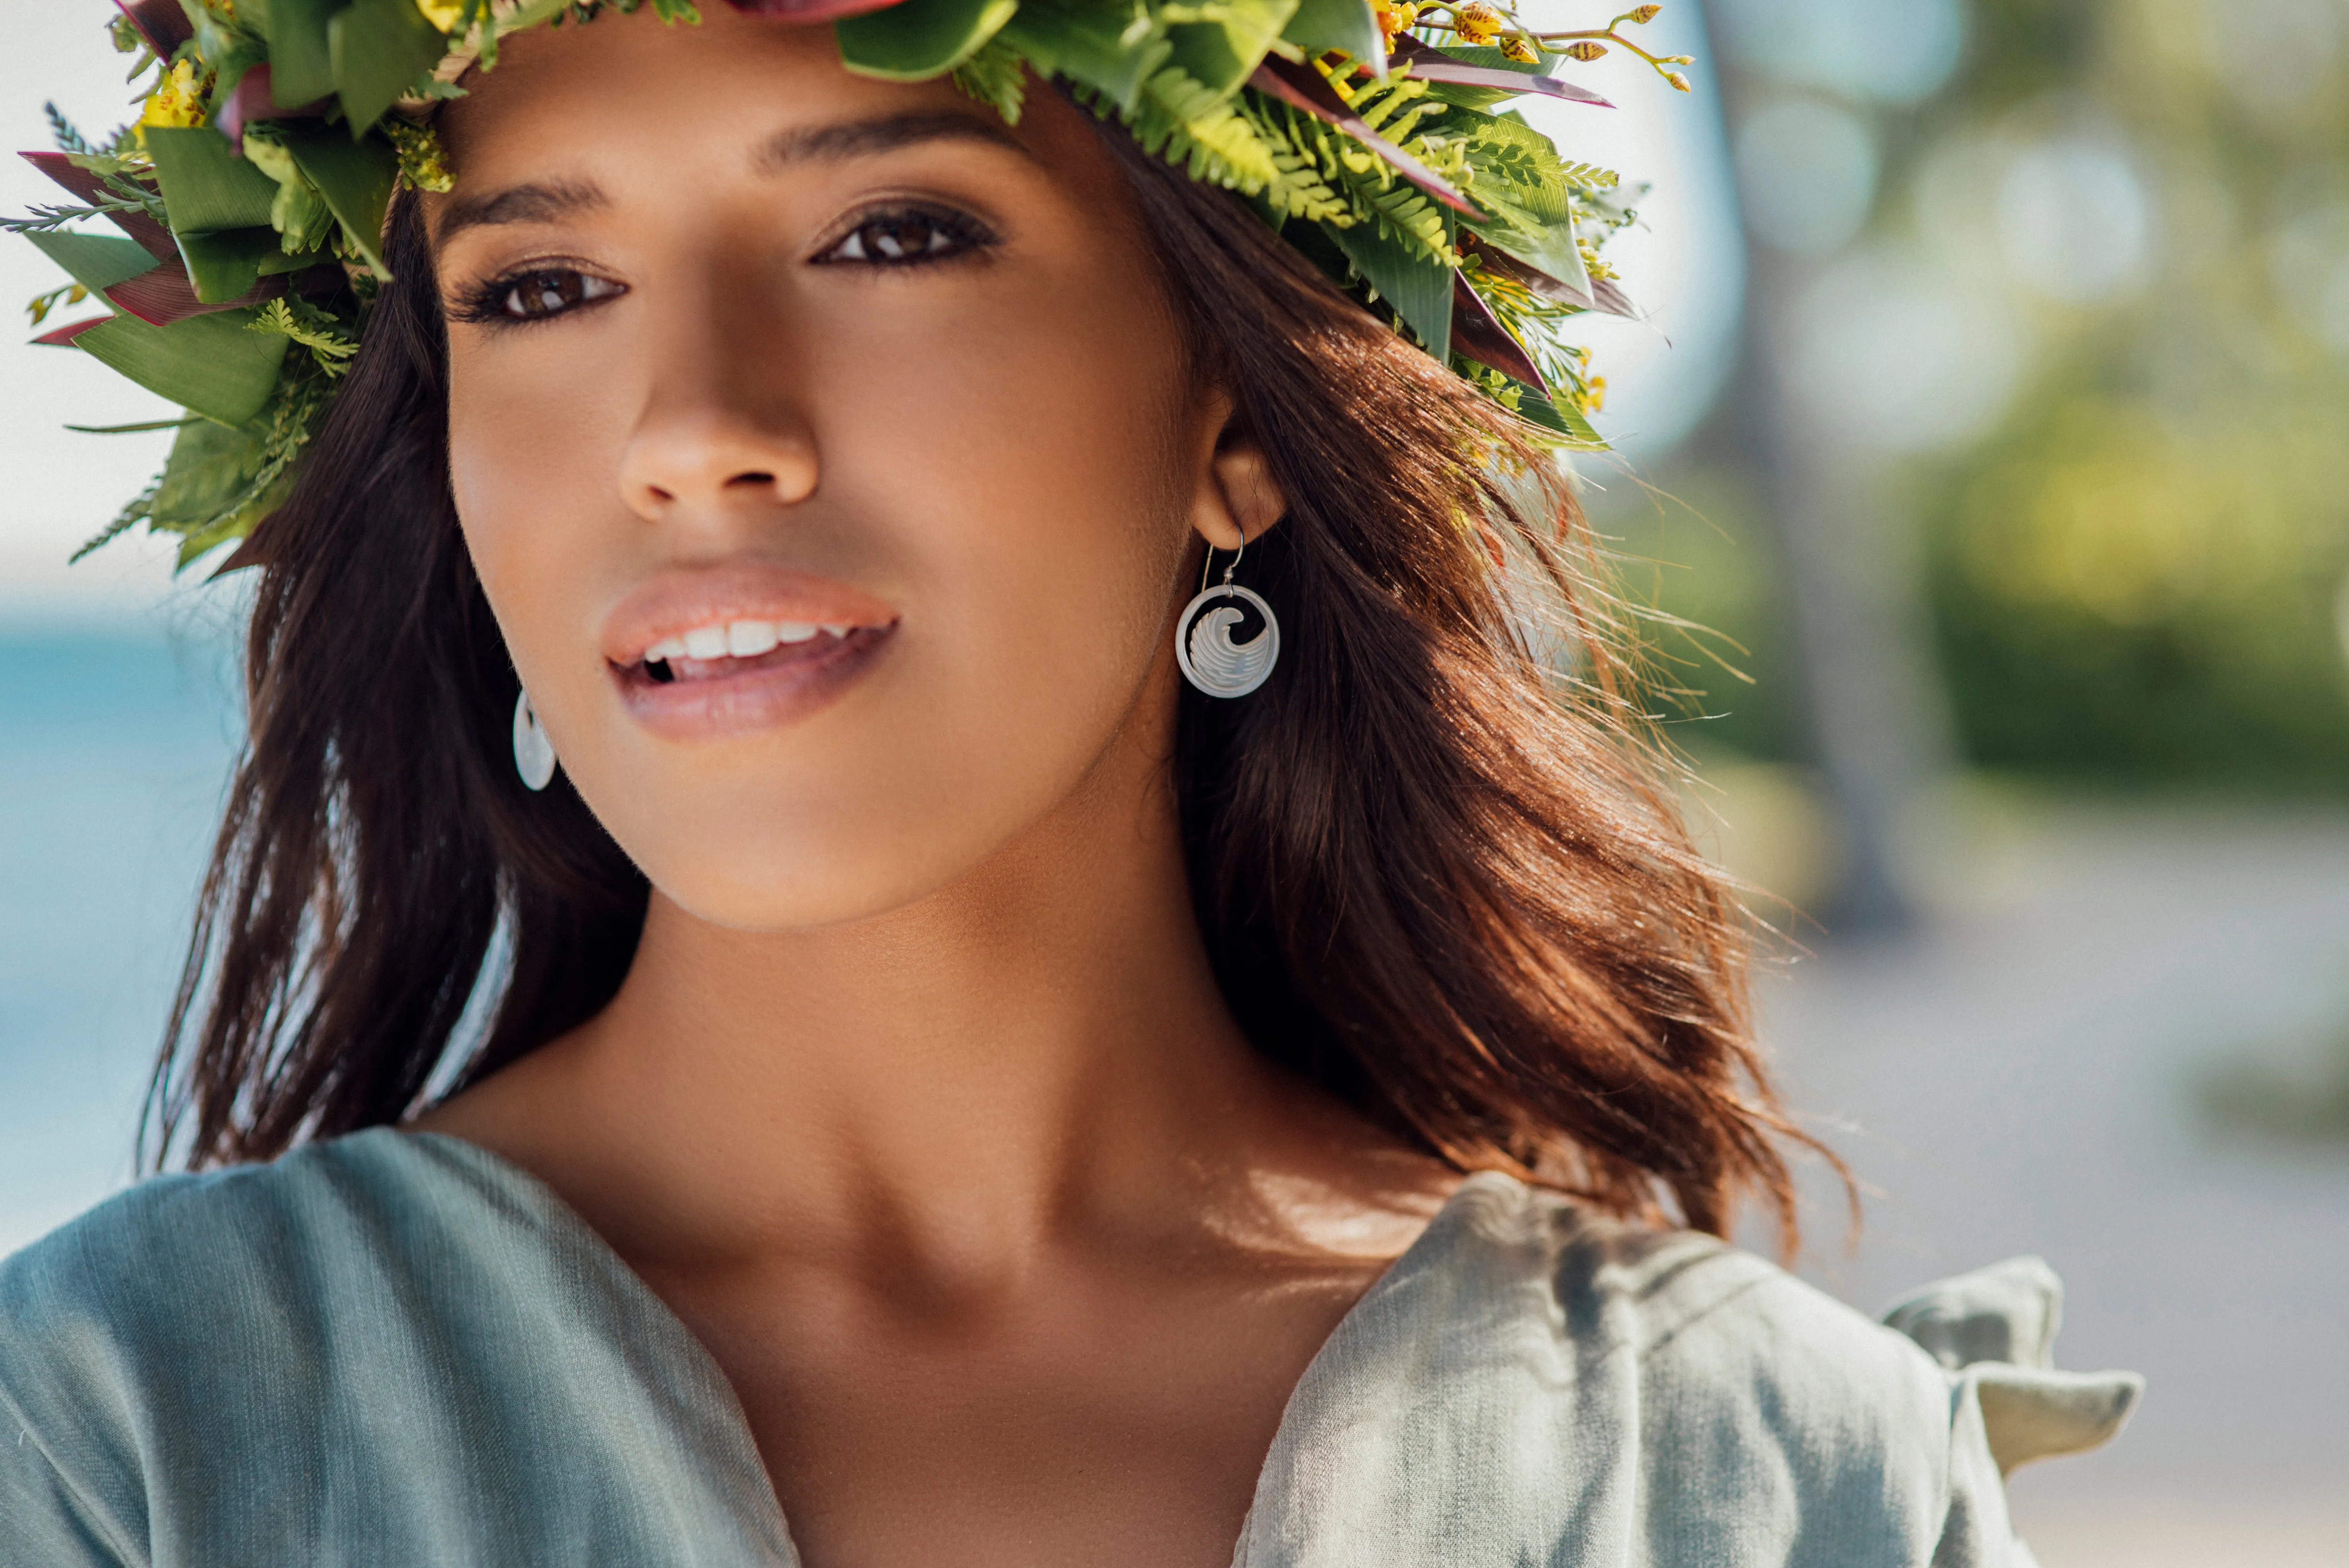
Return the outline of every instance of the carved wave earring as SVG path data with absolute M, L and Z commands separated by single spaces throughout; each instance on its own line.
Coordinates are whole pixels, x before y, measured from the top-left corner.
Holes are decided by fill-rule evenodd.
M 549 785 L 556 769 L 557 758 L 552 741 L 536 716 L 526 689 L 518 696 L 512 729 L 512 751 L 516 769 L 523 783 L 533 791 L 542 791 Z
M 1216 587 L 1206 586 L 1214 550 L 1210 545 L 1203 566 L 1202 589 L 1177 617 L 1174 646 L 1182 673 L 1195 687 L 1211 696 L 1232 699 L 1250 694 L 1263 685 L 1276 665 L 1279 651 L 1279 626 L 1270 605 L 1257 593 L 1234 583 L 1233 577 L 1245 546 L 1245 540 Z M 1261 619 L 1261 629 L 1247 642 L 1236 644 L 1231 634 L 1247 617 L 1235 600 L 1253 607 Z

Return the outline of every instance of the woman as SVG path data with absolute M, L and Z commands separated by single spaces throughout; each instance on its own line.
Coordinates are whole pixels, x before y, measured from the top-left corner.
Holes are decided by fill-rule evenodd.
M 294 489 L 240 551 L 261 573 L 250 647 L 251 748 L 233 790 L 168 1060 L 166 1114 L 200 1175 L 152 1181 L 16 1257 L 0 1274 L 0 1536 L 13 1563 L 1993 1563 L 2015 1561 L 1998 1466 L 2102 1439 L 2134 1388 L 2043 1373 L 2053 1283 L 2027 1266 L 1939 1293 L 1908 1314 L 1936 1357 L 1717 1241 L 1742 1197 L 1790 1214 L 1780 1119 L 1753 1057 L 1732 907 L 1652 781 L 1598 598 L 1577 587 L 1575 514 L 1526 422 L 1327 282 L 1305 251 L 1044 81 L 1032 33 L 1017 123 L 938 74 L 900 81 L 843 68 L 855 36 L 712 5 L 690 26 L 639 13 L 515 33 L 442 112 L 386 228 L 367 335 Z

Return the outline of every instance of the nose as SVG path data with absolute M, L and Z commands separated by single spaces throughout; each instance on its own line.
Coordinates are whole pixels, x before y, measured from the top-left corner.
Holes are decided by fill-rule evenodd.
M 815 494 L 821 470 L 814 436 L 791 389 L 759 374 L 761 361 L 771 368 L 779 344 L 750 342 L 765 335 L 741 332 L 739 324 L 730 342 L 723 333 L 711 333 L 706 351 L 669 354 L 622 456 L 618 478 L 626 503 L 648 523 L 719 515 L 747 508 L 794 504 Z

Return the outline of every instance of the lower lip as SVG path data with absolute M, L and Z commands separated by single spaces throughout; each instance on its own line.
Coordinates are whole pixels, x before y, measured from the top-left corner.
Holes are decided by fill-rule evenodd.
M 895 626 L 856 627 L 841 638 L 821 637 L 814 644 L 785 645 L 770 662 L 748 663 L 739 672 L 666 682 L 654 681 L 642 664 L 613 670 L 614 678 L 633 717 L 656 735 L 673 740 L 715 739 L 786 726 L 803 720 L 831 705 L 870 669 L 896 632 Z

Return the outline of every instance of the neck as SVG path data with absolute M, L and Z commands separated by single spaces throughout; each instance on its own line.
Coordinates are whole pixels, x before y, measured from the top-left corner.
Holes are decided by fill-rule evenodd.
M 958 882 L 895 913 L 815 931 L 743 932 L 713 925 L 655 894 L 636 962 L 616 1001 L 592 1022 L 466 1098 L 514 1088 L 534 1095 L 542 1114 L 500 1118 L 490 1141 L 550 1178 L 626 1255 L 678 1264 L 783 1253 L 894 1253 L 893 1265 L 948 1284 L 1006 1283 L 1070 1233 L 1197 1224 L 1221 1191 L 1248 1185 L 1252 1153 L 1294 1093 L 1247 1048 L 1214 985 L 1187 894 L 1172 790 L 1162 767 L 1139 755 L 1105 758 L 1098 777 L 1050 817 Z M 473 1137 L 461 1099 L 425 1123 Z

